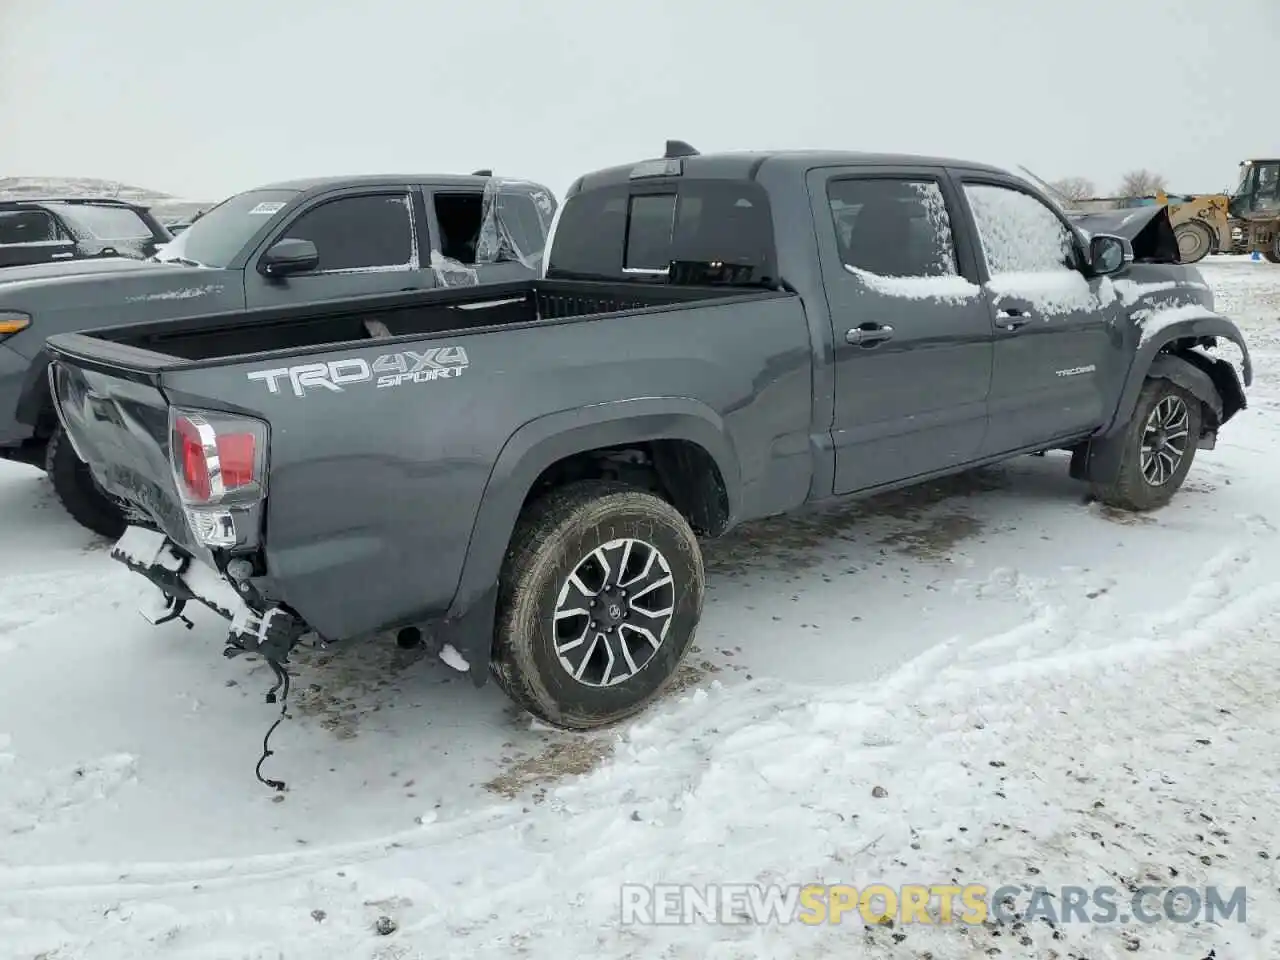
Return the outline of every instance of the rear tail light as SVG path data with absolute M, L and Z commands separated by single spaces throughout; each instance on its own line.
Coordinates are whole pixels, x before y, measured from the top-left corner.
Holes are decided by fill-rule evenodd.
M 170 456 L 177 486 L 193 533 L 208 546 L 230 547 L 239 542 L 235 528 L 235 507 L 247 507 L 259 502 L 266 496 L 266 479 L 268 432 L 264 422 L 251 418 L 208 411 L 172 408 L 170 414 Z
M 0 310 L 0 342 L 30 326 L 31 318 L 28 314 L 11 311 Z

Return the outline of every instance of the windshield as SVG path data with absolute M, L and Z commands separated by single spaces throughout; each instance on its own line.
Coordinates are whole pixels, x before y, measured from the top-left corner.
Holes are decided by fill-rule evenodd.
M 135 211 L 126 207 L 86 204 L 50 204 L 51 208 L 60 214 L 73 230 L 79 229 L 100 240 L 150 240 L 153 236 L 152 230 Z
M 1238 197 L 1244 195 L 1248 188 L 1248 183 L 1253 167 L 1251 163 L 1245 162 L 1240 165 L 1240 177 L 1233 195 Z
M 156 259 L 163 261 L 188 261 L 201 266 L 224 268 L 240 253 L 248 241 L 280 212 L 298 193 L 292 190 L 255 190 L 233 196 L 208 211 L 157 252 Z

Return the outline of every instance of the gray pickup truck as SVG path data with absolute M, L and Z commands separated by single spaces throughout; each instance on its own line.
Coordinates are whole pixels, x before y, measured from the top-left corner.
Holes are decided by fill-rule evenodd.
M 557 203 L 549 190 L 535 183 L 497 178 L 483 170 L 472 176 L 417 175 L 338 177 L 275 184 L 240 193 L 215 206 L 148 259 L 87 259 L 10 268 L 0 272 L 0 457 L 46 468 L 62 505 L 85 527 L 110 538 L 123 534 L 127 514 L 98 485 L 61 436 L 48 396 L 44 344 L 48 335 L 153 321 L 370 295 L 535 278 L 541 271 L 541 256 Z M 246 353 L 258 349 L 257 334 L 245 328 L 237 342 Z
M 737 524 L 837 497 L 868 494 L 1047 449 L 1071 450 L 1070 472 L 1105 502 L 1130 511 L 1157 508 L 1175 495 L 1195 456 L 1246 403 L 1236 366 L 1211 351 L 1224 338 L 1242 350 L 1242 383 L 1252 380 L 1246 344 L 1195 269 L 1168 260 L 1169 224 L 1153 210 L 1130 238 L 1084 233 L 1035 187 L 996 168 L 940 159 L 817 152 L 708 155 L 668 147 L 667 156 L 582 176 L 563 202 L 543 278 L 477 290 L 444 290 L 207 316 L 182 322 L 52 337 L 52 386 L 69 436 L 102 484 L 145 514 L 112 553 L 158 586 L 153 620 L 171 618 L 195 597 L 230 619 L 229 650 L 256 650 L 277 667 L 304 635 L 338 642 L 381 634 L 425 637 L 480 685 L 491 672 L 516 702 L 554 725 L 585 730 L 631 715 L 658 694 L 689 648 L 703 609 L 704 576 L 698 536 L 715 537 Z

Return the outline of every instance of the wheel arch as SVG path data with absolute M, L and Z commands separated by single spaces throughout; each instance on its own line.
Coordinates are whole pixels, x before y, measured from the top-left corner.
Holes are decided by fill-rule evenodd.
M 25 376 L 14 415 L 17 422 L 32 427 L 35 436 L 47 439 L 56 430 L 57 422 L 49 390 L 47 370 L 50 360 L 50 354 L 43 348 L 31 361 Z
M 1214 394 L 1222 416 L 1219 426 L 1245 406 L 1244 391 L 1231 363 L 1223 359 L 1211 357 L 1194 348 L 1195 342 L 1206 337 L 1222 337 L 1236 344 L 1241 349 L 1243 386 L 1252 384 L 1252 364 L 1249 349 L 1238 327 L 1230 320 L 1206 309 L 1200 316 L 1182 319 L 1162 327 L 1154 334 L 1144 333 L 1145 338 L 1140 342 L 1121 390 L 1118 403 L 1111 420 L 1100 435 L 1107 438 L 1122 431 L 1132 415 L 1144 382 L 1152 376 L 1170 379 L 1180 375 L 1186 382 L 1179 382 L 1203 401 L 1212 403 Z M 1207 396 L 1198 393 L 1193 383 L 1203 390 L 1206 382 L 1185 369 L 1188 365 L 1207 374 L 1212 389 Z
M 539 491 L 539 480 L 553 475 L 559 466 L 583 457 L 643 447 L 654 453 L 652 467 L 669 488 L 668 497 L 693 525 L 715 535 L 733 524 L 741 499 L 741 479 L 735 447 L 720 417 L 704 403 L 687 397 L 657 397 L 605 403 L 548 414 L 523 424 L 505 443 L 494 464 L 474 522 L 457 589 L 442 626 L 442 640 L 451 643 L 469 663 L 472 680 L 478 684 L 485 682 L 492 639 L 498 577 L 519 517 L 530 497 Z
M 1195 346 L 1203 337 L 1225 337 L 1241 348 L 1244 385 L 1252 383 L 1252 365 L 1247 345 L 1236 324 L 1208 310 L 1201 316 L 1173 322 L 1140 344 L 1123 387 L 1112 421 L 1106 428 L 1074 449 L 1070 471 L 1073 477 L 1096 483 L 1111 483 L 1119 473 L 1124 453 L 1125 432 L 1137 407 L 1144 384 L 1153 379 L 1166 380 L 1184 389 L 1201 402 L 1202 437 L 1195 438 L 1200 446 L 1203 437 L 1210 437 L 1209 446 L 1216 438 L 1216 431 L 1247 405 L 1245 393 L 1233 365 L 1228 360 L 1210 356 Z

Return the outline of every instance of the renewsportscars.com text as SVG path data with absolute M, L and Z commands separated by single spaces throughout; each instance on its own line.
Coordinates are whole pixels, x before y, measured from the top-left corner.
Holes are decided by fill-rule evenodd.
M 1247 893 L 1246 888 L 1140 887 L 1133 891 L 1111 887 L 1064 886 L 1054 889 L 1043 887 L 933 884 L 890 886 L 877 883 L 860 888 L 845 884 L 764 885 L 760 884 L 660 885 L 631 884 L 622 886 L 620 904 L 622 925 L 741 924 L 835 924 L 845 922 L 912 924 L 975 924 L 1043 919 L 1055 924 L 1139 924 L 1247 921 Z

